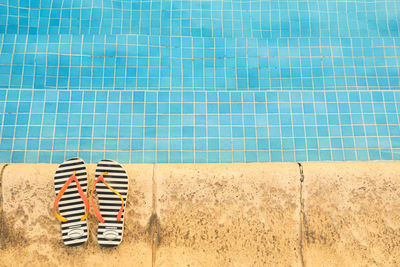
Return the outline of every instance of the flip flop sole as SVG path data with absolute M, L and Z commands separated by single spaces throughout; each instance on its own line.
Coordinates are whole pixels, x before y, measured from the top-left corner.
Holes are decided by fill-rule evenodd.
M 101 214 L 105 221 L 103 224 L 99 222 L 98 229 L 98 242 L 101 246 L 110 247 L 116 246 L 120 244 L 123 238 L 124 220 L 124 214 L 126 205 L 129 181 L 128 176 L 125 170 L 118 162 L 110 160 L 102 160 L 97 164 L 96 173 L 95 172 L 96 180 L 104 171 L 109 173 L 103 176 L 106 183 L 120 194 L 124 200 L 125 205 L 122 215 L 121 220 L 117 222 L 117 216 L 121 206 L 121 199 L 102 183 L 96 183 L 96 190 L 99 202 L 99 209 Z
M 62 237 L 65 245 L 70 246 L 79 246 L 87 241 L 88 235 L 87 220 L 81 221 L 81 217 L 85 214 L 85 206 L 79 194 L 76 184 L 73 181 L 66 190 L 59 202 L 58 207 L 60 215 L 67 218 L 68 222 L 61 222 L 61 227 Z M 81 185 L 82 191 L 86 194 L 88 182 L 86 169 L 84 161 L 79 158 L 73 158 L 66 161 L 59 166 L 54 177 L 55 193 L 57 195 L 65 183 L 72 175 L 75 170 L 76 172 L 76 177 Z

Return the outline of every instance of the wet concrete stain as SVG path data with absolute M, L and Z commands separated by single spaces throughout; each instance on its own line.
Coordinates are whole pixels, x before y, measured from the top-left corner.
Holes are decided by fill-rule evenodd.
M 126 210 L 124 238 L 120 246 L 115 248 L 101 248 L 97 242 L 97 220 L 91 212 L 88 218 L 89 237 L 88 242 L 78 247 L 69 247 L 64 245 L 61 236 L 61 229 L 60 224 L 54 216 L 51 209 L 54 199 L 54 190 L 52 182 L 53 171 L 42 167 L 36 177 L 32 177 L 33 170 L 24 170 L 16 169 L 12 170 L 13 177 L 8 179 L 3 185 L 8 188 L 4 193 L 4 218 L 2 222 L 2 247 L 0 252 L 3 263 L 26 266 L 57 266 L 61 263 L 66 266 L 82 266 L 96 264 L 100 266 L 110 266 L 120 263 L 134 263 L 138 266 L 146 266 L 147 259 L 150 255 L 147 242 L 147 226 L 142 224 L 137 220 L 144 215 L 136 213 L 136 203 L 143 202 L 140 195 L 135 194 L 135 187 L 130 188 Z M 41 168 L 34 164 L 35 168 Z
M 392 163 L 351 163 L 336 164 L 334 168 L 330 165 L 314 164 L 308 163 L 305 167 L 307 177 L 306 190 L 307 204 L 305 210 L 307 214 L 309 229 L 306 233 L 305 255 L 309 262 L 314 266 L 324 261 L 329 262 L 331 266 L 339 266 L 351 262 L 356 266 L 376 265 L 381 266 L 400 266 L 400 219 L 398 211 L 400 207 L 398 200 L 400 196 L 400 164 Z

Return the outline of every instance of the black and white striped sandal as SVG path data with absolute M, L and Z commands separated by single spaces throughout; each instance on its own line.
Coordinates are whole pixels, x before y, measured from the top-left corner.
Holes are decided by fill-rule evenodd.
M 123 235 L 123 229 L 124 213 L 126 204 L 128 189 L 128 177 L 126 172 L 122 166 L 118 162 L 110 160 L 102 160 L 97 164 L 95 176 L 97 177 L 91 193 L 91 201 L 96 216 L 99 222 L 98 229 L 98 242 L 101 246 L 110 247 L 116 246 L 121 243 Z M 100 208 L 98 209 L 93 200 L 93 193 L 96 189 Z
M 70 246 L 77 246 L 86 242 L 88 237 L 87 218 L 89 210 L 89 202 L 86 196 L 87 186 L 87 174 L 85 164 L 83 160 L 79 158 L 73 158 L 66 161 L 59 166 L 54 177 L 54 181 L 56 197 L 53 207 L 54 213 L 57 219 L 61 221 L 62 237 L 65 245 Z M 58 207 L 60 215 L 57 212 L 57 206 Z M 75 185 L 70 183 L 75 182 Z

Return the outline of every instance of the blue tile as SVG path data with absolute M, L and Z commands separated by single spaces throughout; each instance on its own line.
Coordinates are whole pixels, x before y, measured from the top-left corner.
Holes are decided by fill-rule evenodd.
M 6 17 L 0 28 L 1 51 L 0 56 L 0 110 L 3 162 L 55 162 L 80 155 L 93 163 L 107 156 L 123 162 L 209 162 L 385 160 L 398 159 L 400 82 L 398 26 L 383 10 L 398 10 L 399 3 L 374 1 L 365 10 L 365 2 L 327 4 L 318 0 L 307 3 L 253 1 L 249 2 L 168 2 L 118 3 L 113 7 L 83 7 L 79 10 L 71 9 L 72 1 L 68 0 L 61 5 L 46 1 L 29 3 L 25 0 L 12 5 L 3 5 L 2 10 Z M 343 15 L 338 23 L 323 23 L 336 20 L 339 13 Z M 125 13 L 117 20 L 115 10 Z M 365 17 L 380 18 L 365 23 Z

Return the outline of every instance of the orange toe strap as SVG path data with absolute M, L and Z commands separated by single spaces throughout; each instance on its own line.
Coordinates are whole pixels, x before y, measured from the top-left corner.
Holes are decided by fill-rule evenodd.
M 57 211 L 57 207 L 59 203 L 60 200 L 71 183 L 73 180 L 76 183 L 79 194 L 85 205 L 85 214 L 81 217 L 81 221 L 85 220 L 88 215 L 89 209 L 89 202 L 85 195 L 85 194 L 82 189 L 77 178 L 76 177 L 76 172 L 74 171 L 72 175 L 65 183 L 57 195 L 53 206 L 53 211 L 56 217 L 56 218 L 62 222 L 67 222 L 68 220 L 64 217 L 58 214 Z
M 121 221 L 122 214 L 124 207 L 124 201 L 123 197 L 119 193 L 106 183 L 103 176 L 107 174 L 108 174 L 108 172 L 104 172 L 98 177 L 93 186 L 91 194 L 91 202 L 96 216 L 98 220 L 102 223 L 106 222 L 105 221 L 100 213 L 99 209 L 97 207 L 94 202 L 93 198 L 93 194 L 95 189 L 96 184 L 100 181 L 108 188 L 120 198 L 122 202 L 121 207 L 118 213 L 117 217 L 117 221 Z

